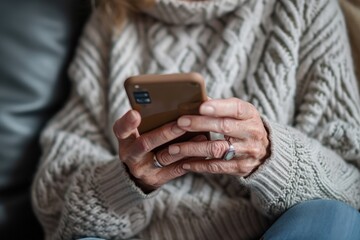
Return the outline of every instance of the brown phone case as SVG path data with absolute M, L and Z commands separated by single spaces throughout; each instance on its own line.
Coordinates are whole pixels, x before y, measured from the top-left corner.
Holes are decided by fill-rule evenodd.
M 140 113 L 142 120 L 138 129 L 140 134 L 150 131 L 172 121 L 176 121 L 181 115 L 194 115 L 199 114 L 199 107 L 201 103 L 207 100 L 204 81 L 202 76 L 197 73 L 183 73 L 181 74 L 155 75 L 144 75 L 134 76 L 127 79 L 124 84 L 131 106 Z M 185 141 L 200 133 L 186 133 L 185 135 L 165 145 L 170 144 L 174 142 Z M 207 132 L 205 135 L 208 136 Z

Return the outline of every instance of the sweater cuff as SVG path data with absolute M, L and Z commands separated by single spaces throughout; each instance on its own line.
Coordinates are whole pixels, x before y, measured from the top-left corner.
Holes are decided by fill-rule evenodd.
M 118 214 L 122 214 L 128 210 L 128 209 L 154 197 L 158 192 L 158 190 L 154 191 L 149 194 L 145 194 L 131 179 L 124 165 L 117 157 L 104 166 L 98 168 L 95 173 L 97 178 L 98 190 L 101 194 L 101 198 L 103 201 L 109 208 L 111 210 Z
M 292 166 L 295 158 L 295 142 L 291 135 L 291 130 L 285 126 L 269 121 L 265 118 L 263 118 L 263 122 L 268 131 L 271 151 L 270 156 L 256 171 L 246 178 L 240 178 L 241 183 L 252 190 L 256 195 L 256 201 L 260 201 L 256 204 L 259 206 L 271 203 L 278 201 L 279 195 L 287 195 L 284 192 L 286 187 L 293 177 L 294 173 Z

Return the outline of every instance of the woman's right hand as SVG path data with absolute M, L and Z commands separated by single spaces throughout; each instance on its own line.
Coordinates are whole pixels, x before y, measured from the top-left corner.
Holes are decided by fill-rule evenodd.
M 149 192 L 158 188 L 169 181 L 185 174 L 187 171 L 183 169 L 181 161 L 175 162 L 158 169 L 154 164 L 154 154 L 152 150 L 159 146 L 172 140 L 184 134 L 186 132 L 179 128 L 175 122 L 167 124 L 159 128 L 141 135 L 139 133 L 137 129 L 141 121 L 141 116 L 137 111 L 131 110 L 126 113 L 126 114 L 116 121 L 113 127 L 113 131 L 119 142 L 119 157 L 123 163 L 127 166 L 129 172 L 138 186 L 145 192 Z M 157 158 L 159 155 L 162 159 L 168 155 L 166 149 L 159 153 L 155 153 Z

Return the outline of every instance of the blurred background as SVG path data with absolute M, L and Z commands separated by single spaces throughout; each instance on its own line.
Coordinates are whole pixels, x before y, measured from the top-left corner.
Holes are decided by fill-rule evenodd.
M 90 0 L 0 0 L 0 239 L 42 239 L 42 231 L 31 209 L 30 194 L 30 185 L 39 160 L 40 152 L 38 141 L 40 131 L 51 116 L 60 108 L 67 98 L 69 87 L 66 71 L 82 27 L 90 12 Z

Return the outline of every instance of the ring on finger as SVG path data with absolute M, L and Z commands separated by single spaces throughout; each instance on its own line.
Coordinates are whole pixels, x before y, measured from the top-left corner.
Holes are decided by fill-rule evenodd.
M 229 147 L 223 156 L 223 158 L 221 159 L 228 161 L 234 158 L 235 154 L 235 149 L 231 142 L 227 139 L 224 140 L 228 143 Z
M 157 168 L 162 168 L 165 166 L 161 164 L 158 160 L 156 156 L 156 154 L 154 154 L 153 157 L 153 165 Z

